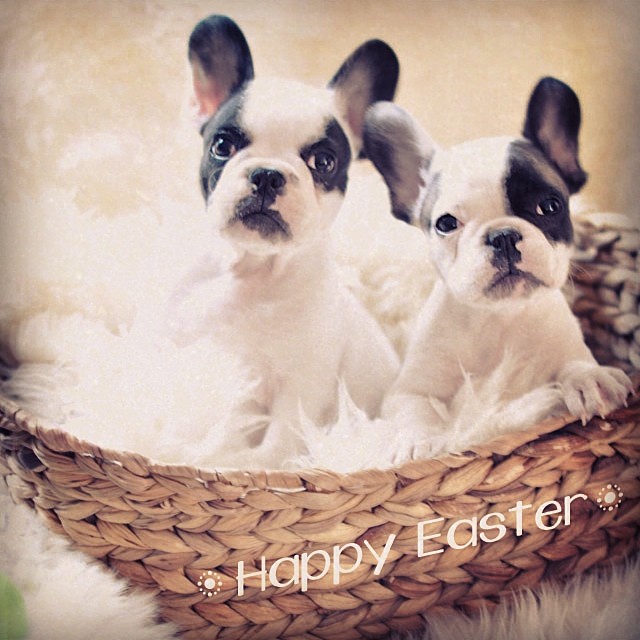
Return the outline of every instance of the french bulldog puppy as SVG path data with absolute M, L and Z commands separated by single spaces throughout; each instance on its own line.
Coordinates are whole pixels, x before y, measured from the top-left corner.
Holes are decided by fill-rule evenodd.
M 587 177 L 578 160 L 578 135 L 581 117 L 579 100 L 571 87 L 550 76 L 539 81 L 530 98 L 522 137 L 479 139 L 445 150 L 439 149 L 410 114 L 386 101 L 370 107 L 365 121 L 364 148 L 389 187 L 393 215 L 424 230 L 427 235 L 430 257 L 437 271 L 437 282 L 423 309 L 401 371 L 384 404 L 383 415 L 423 425 L 428 432 L 445 434 L 455 415 L 461 389 L 469 382 L 479 389 L 499 379 L 504 386 L 490 393 L 500 408 L 549 383 L 566 409 L 584 422 L 595 414 L 604 415 L 624 403 L 633 386 L 622 370 L 598 365 L 584 341 L 581 330 L 560 289 L 568 278 L 573 233 L 568 199 L 584 185 Z M 474 416 L 465 416 L 471 426 Z
M 302 414 L 321 426 L 336 416 L 339 385 L 343 383 L 355 403 L 372 416 L 379 411 L 382 398 L 400 368 L 396 353 L 375 321 L 340 282 L 330 240 L 330 228 L 339 211 L 347 190 L 349 166 L 361 151 L 361 136 L 366 109 L 376 100 L 392 100 L 399 74 L 396 54 L 383 42 L 376 40 L 365 42 L 342 64 L 325 89 L 276 78 L 254 79 L 252 59 L 245 37 L 237 25 L 225 16 L 212 16 L 197 24 L 189 40 L 189 58 L 193 73 L 195 103 L 203 140 L 200 183 L 212 229 L 211 250 L 205 260 L 187 276 L 173 297 L 170 312 L 175 339 L 183 345 L 210 335 L 240 355 L 257 377 L 256 410 L 281 423 L 298 418 Z M 293 436 L 284 432 L 281 452 L 285 452 Z

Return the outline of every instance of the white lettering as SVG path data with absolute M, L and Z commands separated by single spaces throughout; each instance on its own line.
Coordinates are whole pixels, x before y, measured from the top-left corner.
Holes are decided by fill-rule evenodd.
M 380 575 L 390 551 L 397 535 L 391 533 L 383 549 L 382 553 L 378 555 L 368 541 L 365 540 L 364 543 L 375 558 L 377 562 L 376 567 L 374 571 L 374 575 Z
M 474 517 L 470 519 L 462 519 L 455 522 L 453 524 L 449 529 L 447 533 L 447 542 L 451 548 L 459 550 L 466 548 L 469 546 L 477 546 L 478 542 L 477 535 L 477 518 Z M 469 524 L 471 529 L 468 541 L 459 545 L 455 538 L 455 534 L 459 526 L 464 525 L 465 524 Z
M 388 560 L 397 534 L 390 534 L 380 553 L 365 539 L 362 545 L 350 542 L 332 547 L 331 551 L 317 550 L 275 560 L 267 572 L 266 558 L 261 556 L 259 568 L 250 566 L 248 571 L 243 561 L 238 561 L 238 596 L 244 596 L 247 586 L 259 586 L 262 592 L 269 586 L 283 588 L 293 585 L 300 585 L 301 592 L 306 592 L 311 582 L 320 580 L 330 574 L 333 585 L 339 585 L 341 577 L 355 572 L 362 564 L 365 547 L 375 560 L 374 575 L 379 576 Z M 446 534 L 446 544 L 453 549 L 460 550 L 477 546 L 479 542 L 492 543 L 503 539 L 507 533 L 506 516 L 498 512 L 490 512 L 480 518 L 476 516 L 451 522 Z M 542 503 L 533 513 L 535 525 L 538 529 L 546 531 L 558 528 L 563 522 L 567 527 L 571 522 L 571 505 L 577 499 L 588 500 L 587 495 L 580 493 L 572 496 L 565 496 L 563 501 L 551 500 Z M 419 522 L 417 526 L 417 558 L 444 553 L 445 542 L 427 544 L 442 537 L 442 526 L 445 521 L 444 516 Z M 519 501 L 507 512 L 515 514 L 515 536 L 522 536 L 524 531 L 523 512 L 533 506 Z M 436 524 L 441 524 L 440 531 L 433 532 Z
M 569 526 L 571 522 L 571 504 L 575 499 L 580 498 L 583 500 L 587 500 L 588 496 L 584 494 L 580 493 L 573 496 L 565 496 L 564 500 L 565 520 L 565 526 Z
M 359 544 L 352 543 L 348 543 L 342 546 L 335 546 L 333 552 L 333 585 L 339 585 L 341 575 L 349 574 L 356 570 L 361 565 L 363 554 L 362 549 Z M 356 557 L 351 566 L 348 568 L 343 567 L 341 560 L 342 552 L 348 549 L 352 549 L 355 551 Z
M 523 527 L 522 510 L 530 508 L 533 506 L 531 504 L 525 505 L 519 500 L 514 507 L 507 511 L 516 513 L 516 536 L 522 536 L 523 532 Z
M 550 530 L 554 529 L 562 523 L 562 516 L 559 516 L 553 521 L 549 525 L 545 525 L 542 517 L 554 515 L 561 512 L 562 508 L 561 504 L 554 500 L 547 501 L 540 505 L 536 511 L 535 516 L 535 522 L 537 527 L 542 530 Z
M 269 571 L 269 580 L 272 585 L 278 587 L 285 587 L 294 584 L 298 584 L 300 580 L 300 568 L 299 555 L 294 555 L 296 556 L 282 558 L 274 562 Z M 277 574 L 280 567 L 287 564 L 291 564 L 291 577 L 282 583 Z
M 301 591 L 306 592 L 308 588 L 308 582 L 315 580 L 319 580 L 327 574 L 331 565 L 331 558 L 328 552 L 321 550 L 317 550 L 308 554 L 304 552 L 301 556 L 301 566 L 300 570 L 301 578 Z M 324 562 L 324 566 L 320 572 L 321 573 L 310 573 L 309 560 L 316 556 L 320 556 Z
M 244 561 L 238 561 L 238 595 L 240 596 L 244 595 L 244 582 L 246 578 L 257 576 L 261 576 L 261 589 L 263 592 L 266 588 L 266 578 L 267 574 L 266 567 L 266 562 L 264 556 L 261 559 L 261 570 L 259 571 L 245 574 L 244 569 Z
M 425 528 L 429 525 L 440 522 L 444 522 L 443 516 L 435 519 L 424 521 L 418 523 L 418 558 L 445 552 L 443 547 L 435 550 L 427 551 L 424 550 L 424 542 L 441 536 L 440 532 L 426 535 L 424 533 Z
M 480 539 L 484 542 L 495 542 L 503 538 L 506 533 L 506 527 L 500 523 L 492 525 L 488 523 L 489 518 L 495 517 L 501 522 L 505 522 L 505 516 L 498 512 L 493 512 L 488 514 L 487 514 L 480 519 L 479 525 L 481 530 Z M 498 533 L 492 538 L 486 535 L 484 532 L 492 529 L 497 529 Z

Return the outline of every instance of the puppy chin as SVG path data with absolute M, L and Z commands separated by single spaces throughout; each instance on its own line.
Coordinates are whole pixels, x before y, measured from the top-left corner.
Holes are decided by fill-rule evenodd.
M 515 309 L 527 304 L 540 293 L 551 290 L 546 284 L 529 274 L 500 274 L 495 272 L 490 280 L 475 281 L 464 287 L 456 286 L 451 283 L 447 284 L 451 292 L 458 301 L 467 306 L 495 311 L 501 311 L 505 309 Z
M 501 300 L 506 298 L 519 299 L 528 298 L 539 288 L 548 286 L 533 274 L 521 271 L 511 272 L 498 271 L 495 276 L 483 292 L 485 297 L 491 300 Z
M 466 270 L 465 276 L 461 278 L 459 269 L 450 271 L 445 279 L 446 286 L 458 301 L 466 305 L 496 311 L 511 310 L 515 311 L 535 300 L 546 292 L 560 289 L 566 280 L 568 268 L 563 266 L 562 261 L 553 260 L 553 264 L 542 270 L 532 271 L 518 270 L 510 274 L 508 270 L 501 270 L 487 264 L 484 268 L 479 268 L 474 271 Z
M 456 248 L 439 246 L 439 252 L 436 256 L 440 264 L 440 272 L 448 288 L 459 301 L 472 306 L 491 307 L 511 305 L 519 301 L 525 303 L 540 292 L 560 289 L 568 279 L 571 253 L 571 246 L 561 243 L 551 244 L 540 234 L 533 232 L 526 233 L 527 227 L 522 225 L 524 239 L 519 246 L 521 256 L 517 262 L 501 261 L 497 263 L 492 252 L 487 249 L 483 243 L 472 237 L 465 238 L 466 242 L 459 242 Z
M 272 221 L 256 214 L 247 217 L 244 221 L 236 217 L 232 217 L 224 228 L 220 230 L 220 236 L 237 250 L 259 256 L 269 256 L 283 253 L 291 242 L 291 238 L 273 230 L 277 225 Z

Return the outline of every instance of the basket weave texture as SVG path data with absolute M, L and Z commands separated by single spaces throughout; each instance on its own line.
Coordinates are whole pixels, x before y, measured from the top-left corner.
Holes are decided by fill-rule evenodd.
M 371 470 L 345 475 L 319 470 L 291 472 L 217 472 L 152 463 L 141 455 L 104 450 L 55 429 L 46 429 L 10 400 L 0 398 L 0 467 L 14 498 L 35 507 L 52 529 L 69 537 L 79 549 L 111 566 L 137 586 L 157 591 L 163 617 L 180 625 L 184 639 L 377 638 L 423 626 L 421 614 L 459 607 L 472 612 L 521 588 L 536 586 L 543 578 L 564 577 L 634 552 L 640 545 L 640 400 L 636 394 L 628 407 L 583 426 L 570 416 L 549 420 L 525 432 L 509 434 L 465 453 L 412 462 L 386 471 Z M 598 358 L 635 372 L 640 365 L 638 230 L 618 224 L 616 217 L 577 225 L 578 259 L 568 295 Z M 640 376 L 633 374 L 637 390 Z

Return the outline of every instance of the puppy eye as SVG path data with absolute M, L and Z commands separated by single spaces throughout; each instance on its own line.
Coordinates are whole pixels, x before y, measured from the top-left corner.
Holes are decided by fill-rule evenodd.
M 307 165 L 313 170 L 322 175 L 328 175 L 335 172 L 337 165 L 336 157 L 332 153 L 325 151 L 317 151 L 310 156 L 307 160 Z
M 536 214 L 543 216 L 552 216 L 560 213 L 562 209 L 562 205 L 559 199 L 555 197 L 551 197 L 543 200 L 539 202 L 536 208 Z
M 214 138 L 210 151 L 211 156 L 218 160 L 227 160 L 233 156 L 237 152 L 237 147 L 228 135 L 219 135 Z
M 437 234 L 443 236 L 449 235 L 460 227 L 460 222 L 452 214 L 446 213 L 437 219 L 434 226 Z

